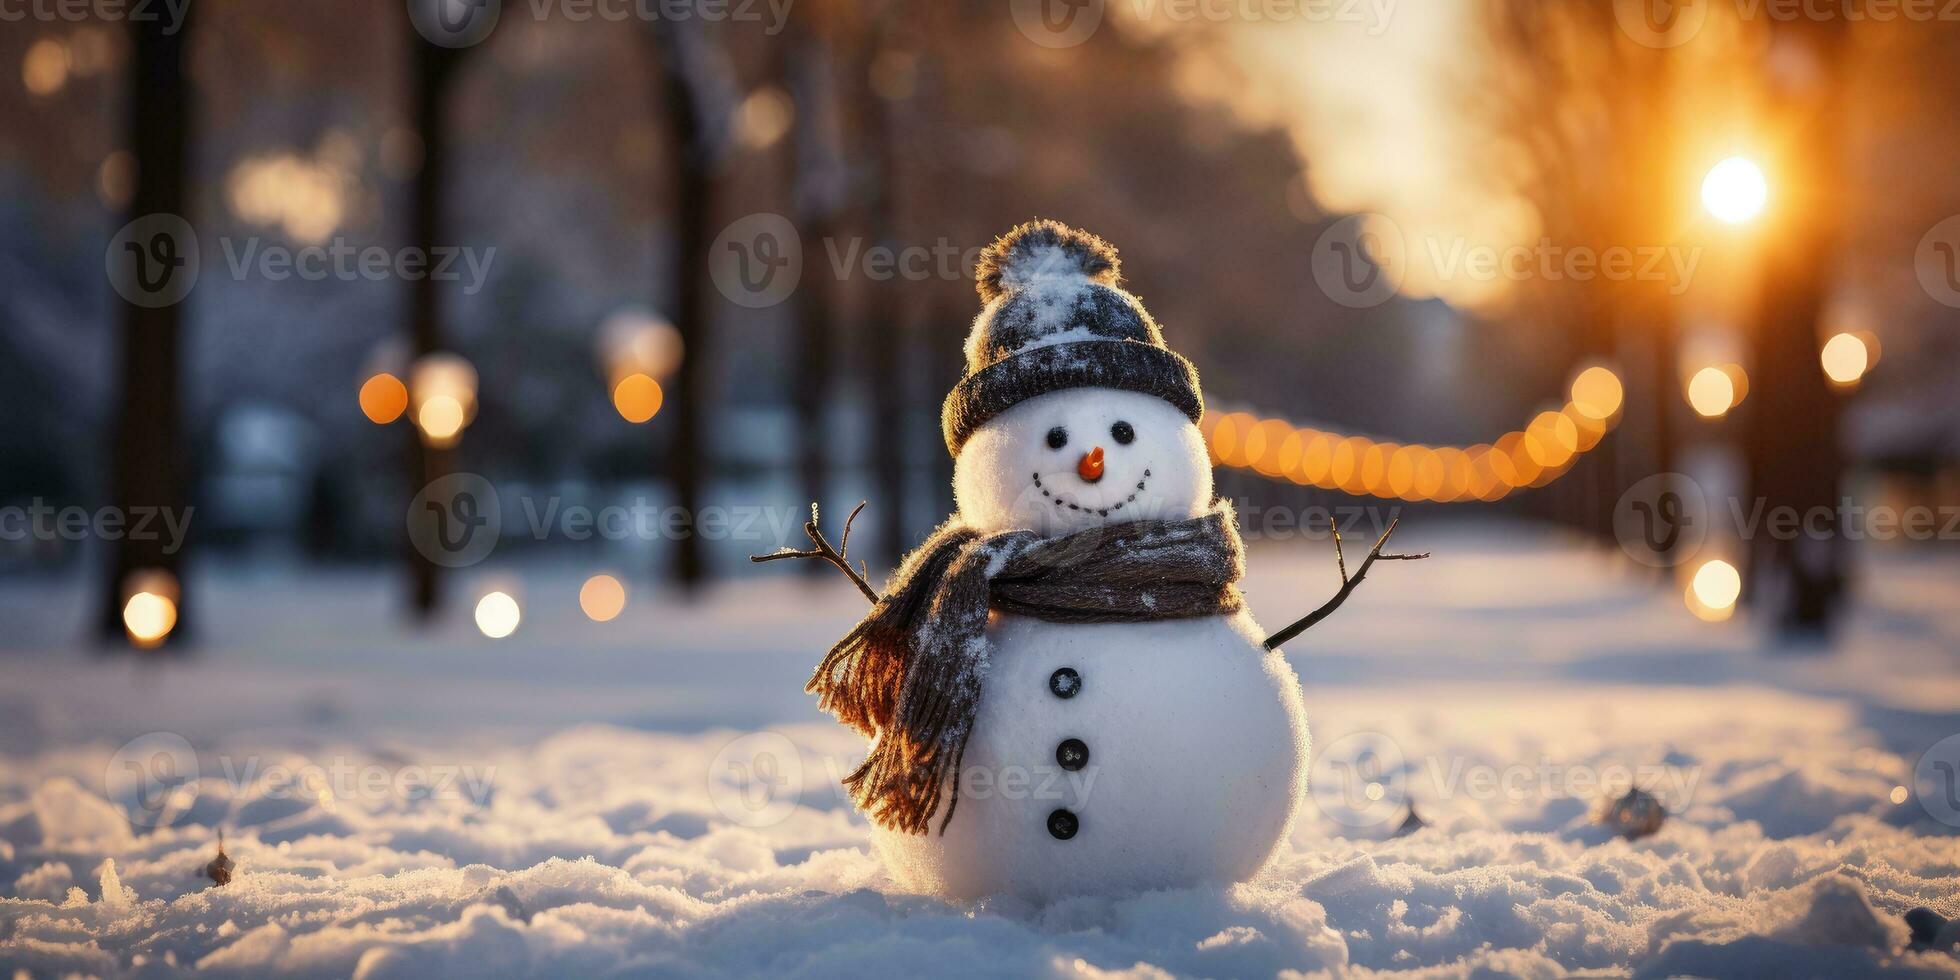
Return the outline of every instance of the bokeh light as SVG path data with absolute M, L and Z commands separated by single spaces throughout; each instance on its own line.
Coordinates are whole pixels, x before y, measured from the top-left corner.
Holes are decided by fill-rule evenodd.
M 1575 394 L 1586 399 L 1586 408 L 1574 401 L 1536 415 L 1523 430 L 1506 433 L 1493 442 L 1463 447 L 1381 442 L 1359 435 L 1347 436 L 1242 412 L 1223 412 L 1203 417 L 1199 426 L 1215 465 L 1252 470 L 1270 478 L 1360 496 L 1436 502 L 1496 501 L 1521 488 L 1541 486 L 1566 474 L 1581 456 L 1596 447 L 1617 422 L 1625 393 L 1618 377 L 1607 368 L 1587 369 L 1574 382 Z
M 359 404 L 365 416 L 375 424 L 386 424 L 394 421 L 406 411 L 408 404 L 408 393 L 406 385 L 391 373 L 382 372 L 369 377 L 359 389 Z
M 22 83 L 29 93 L 36 96 L 46 96 L 54 94 L 64 87 L 69 77 L 70 61 L 66 47 L 58 41 L 45 38 L 32 43 L 22 61 Z
M 1869 351 L 1863 339 L 1852 333 L 1838 333 L 1830 338 L 1822 348 L 1820 358 L 1823 370 L 1831 381 L 1840 385 L 1853 385 L 1862 379 L 1870 364 Z
M 474 416 L 478 381 L 475 369 L 467 360 L 451 352 L 436 352 L 418 359 L 411 369 L 408 386 L 413 421 L 431 447 L 445 448 L 455 445 L 461 433 Z
M 772 85 L 759 88 L 744 98 L 737 109 L 735 127 L 737 139 L 749 149 L 763 149 L 773 145 L 787 133 L 794 120 L 795 108 L 792 98 L 782 87 Z
M 433 447 L 444 448 L 455 444 L 464 424 L 465 413 L 460 401 L 448 395 L 438 395 L 425 400 L 417 412 L 416 420 L 418 427 Z
M 493 591 L 481 597 L 474 611 L 475 624 L 484 635 L 492 639 L 500 639 L 510 636 L 517 628 L 521 619 L 521 612 L 518 602 L 510 595 L 502 591 Z
M 1741 576 L 1735 566 L 1723 559 L 1712 559 L 1699 566 L 1693 574 L 1686 596 L 1688 606 L 1695 615 L 1707 621 L 1720 621 L 1731 617 L 1742 590 Z
M 160 646 L 173 630 L 178 620 L 179 585 L 174 575 L 162 568 L 133 572 L 126 581 L 123 590 L 125 596 L 122 617 L 127 635 L 135 646 L 145 649 Z
M 1702 368 L 1691 378 L 1687 388 L 1687 398 L 1692 408 L 1700 415 L 1706 418 L 1720 418 L 1729 412 L 1735 403 L 1735 385 L 1730 375 L 1721 368 L 1712 366 Z
M 642 424 L 652 419 L 659 412 L 664 400 L 664 393 L 659 383 L 646 374 L 633 373 L 620 380 L 613 390 L 613 402 L 616 410 L 626 421 L 636 424 Z
M 148 648 L 161 644 L 175 626 L 177 618 L 176 603 L 169 597 L 142 590 L 129 597 L 123 609 L 123 621 L 130 638 L 137 646 Z
M 1612 418 L 1619 412 L 1624 400 L 1624 387 L 1618 376 L 1611 370 L 1602 366 L 1594 366 L 1582 371 L 1574 380 L 1571 386 L 1571 401 L 1576 410 L 1585 417 L 1601 420 Z
M 581 587 L 579 594 L 580 607 L 587 617 L 596 622 L 607 622 L 617 617 L 623 610 L 626 600 L 626 592 L 621 582 L 610 574 L 596 574 L 587 579 Z
M 1746 222 L 1758 216 L 1763 210 L 1768 198 L 1768 184 L 1761 168 L 1744 157 L 1736 156 L 1723 160 L 1710 169 L 1701 186 L 1701 199 L 1708 211 L 1721 221 L 1732 224 Z

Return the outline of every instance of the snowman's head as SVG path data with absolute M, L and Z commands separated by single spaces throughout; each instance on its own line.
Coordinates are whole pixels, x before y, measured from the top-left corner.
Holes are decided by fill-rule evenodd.
M 983 425 L 970 436 L 955 461 L 954 486 L 964 524 L 983 534 L 1022 528 L 1052 537 L 1100 524 L 1146 519 L 1180 519 L 1198 516 L 1208 507 L 1213 491 L 1209 460 L 1199 430 L 1181 411 L 1158 397 L 1116 389 L 1080 388 L 1051 392 L 1023 401 Z
M 1208 460 L 1196 423 L 1203 411 L 1196 369 L 1167 345 L 1160 329 L 1135 296 L 1122 288 L 1116 251 L 1099 237 L 1052 221 L 1037 221 L 1018 226 L 982 252 L 976 283 L 984 304 L 965 347 L 967 370 L 944 404 L 941 427 L 955 459 L 955 489 L 964 522 L 982 533 L 1021 528 L 1052 535 L 1108 523 L 1152 518 L 1181 519 L 1198 515 L 1210 504 L 1212 489 Z

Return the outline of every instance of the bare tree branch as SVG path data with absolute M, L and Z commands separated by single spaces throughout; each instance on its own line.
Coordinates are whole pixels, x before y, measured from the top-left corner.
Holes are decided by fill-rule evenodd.
M 861 561 L 858 569 L 853 569 L 847 557 L 849 539 L 855 519 L 866 506 L 866 502 L 861 502 L 849 515 L 838 546 L 833 548 L 818 529 L 819 514 L 817 505 L 812 503 L 812 518 L 804 526 L 804 530 L 815 546 L 812 550 L 798 551 L 786 548 L 771 554 L 751 556 L 751 561 L 757 563 L 786 559 L 821 559 L 839 568 L 871 603 L 877 603 L 880 597 L 868 582 L 868 570 Z
M 1347 574 L 1341 539 L 1337 524 L 1331 520 L 1337 563 L 1342 579 L 1342 586 L 1332 598 L 1309 615 L 1271 635 L 1263 644 L 1266 649 L 1274 649 L 1320 622 L 1340 607 L 1362 581 L 1376 560 L 1409 561 L 1427 559 L 1431 554 L 1383 554 L 1383 548 L 1399 522 L 1399 517 L 1392 519 L 1354 575 L 1350 578 Z

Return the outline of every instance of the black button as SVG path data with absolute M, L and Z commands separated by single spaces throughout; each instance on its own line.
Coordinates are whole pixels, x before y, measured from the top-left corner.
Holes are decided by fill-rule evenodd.
M 1052 693 L 1059 698 L 1068 699 L 1073 697 L 1080 692 L 1082 685 L 1081 677 L 1075 669 L 1068 667 L 1062 667 L 1053 672 L 1049 680 L 1049 686 Z
M 1059 840 L 1068 840 L 1075 836 L 1079 829 L 1079 818 L 1067 808 L 1053 810 L 1047 820 L 1047 828 L 1052 836 Z
M 1055 756 L 1058 764 L 1066 771 L 1079 771 L 1085 767 L 1089 758 L 1089 749 L 1081 739 L 1071 738 L 1063 741 L 1057 746 Z

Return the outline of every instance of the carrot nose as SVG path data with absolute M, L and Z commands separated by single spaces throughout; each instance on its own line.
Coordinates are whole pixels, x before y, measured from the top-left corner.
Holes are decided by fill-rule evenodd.
M 1098 446 L 1081 457 L 1077 467 L 1079 478 L 1091 483 L 1099 481 L 1104 471 L 1104 455 L 1102 447 Z

